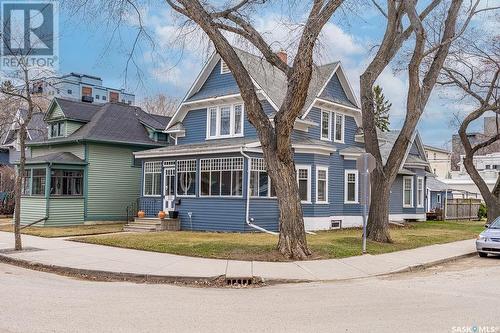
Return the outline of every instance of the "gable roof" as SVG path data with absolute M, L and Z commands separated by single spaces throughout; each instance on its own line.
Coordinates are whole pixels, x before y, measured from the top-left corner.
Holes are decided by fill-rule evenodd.
M 96 105 L 92 108 L 86 108 L 89 103 L 70 101 L 58 99 L 57 102 L 63 109 L 65 115 L 69 114 L 77 116 L 81 119 L 85 117 L 80 113 L 91 111 L 91 117 L 87 116 L 88 122 L 82 126 L 68 137 L 56 138 L 37 142 L 33 141 L 28 144 L 32 145 L 49 144 L 79 141 L 84 140 L 110 142 L 139 145 L 163 146 L 149 138 L 149 134 L 144 126 L 145 125 L 157 130 L 163 130 L 167 125 L 169 117 L 154 117 L 148 114 L 138 107 L 122 103 L 108 103 Z
M 45 118 L 45 121 L 50 115 L 55 102 L 60 106 L 60 107 L 66 119 L 79 121 L 86 122 L 90 121 L 101 105 L 96 104 L 83 102 L 56 97 L 51 104 Z
M 287 88 L 288 84 L 286 76 L 282 71 L 276 68 L 269 63 L 262 57 L 237 48 L 234 48 L 243 65 L 250 75 L 256 86 L 258 91 L 261 91 L 273 107 L 277 110 L 283 102 L 286 96 Z M 339 98 L 329 96 L 332 94 L 324 94 L 321 98 L 325 100 L 345 106 L 349 108 L 359 109 L 357 99 L 348 82 L 339 61 L 323 65 L 319 65 L 313 64 L 313 68 L 305 104 L 302 111 L 299 116 L 303 119 L 312 107 L 315 101 L 323 92 L 334 75 L 338 75 L 336 82 L 342 85 L 341 89 L 345 94 Z M 197 95 L 212 72 L 221 59 L 220 55 L 214 53 L 206 64 L 172 117 L 172 122 L 169 123 L 169 127 L 181 120 L 177 115 L 183 107 L 183 103 L 212 98 L 221 97 L 221 92 L 212 92 L 208 95 L 205 94 Z M 223 95 L 239 94 L 239 89 L 232 91 L 226 91 Z
M 47 136 L 47 127 L 44 121 L 45 114 L 37 112 L 33 114 L 30 121 L 27 126 L 27 132 L 29 140 L 44 140 Z M 3 136 L 1 140 L 1 145 L 9 145 L 15 141 L 17 137 L 17 132 L 19 125 L 19 121 L 24 121 L 28 114 L 28 110 L 20 108 L 22 109 L 18 109 L 11 124 L 4 124 Z

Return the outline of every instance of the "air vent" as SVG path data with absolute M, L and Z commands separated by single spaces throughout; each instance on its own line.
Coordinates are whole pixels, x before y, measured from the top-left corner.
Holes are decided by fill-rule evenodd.
M 331 224 L 330 229 L 341 229 L 342 227 L 342 220 L 331 220 Z
M 221 74 L 223 74 L 230 73 L 230 69 L 229 68 L 225 62 L 225 61 L 221 59 Z

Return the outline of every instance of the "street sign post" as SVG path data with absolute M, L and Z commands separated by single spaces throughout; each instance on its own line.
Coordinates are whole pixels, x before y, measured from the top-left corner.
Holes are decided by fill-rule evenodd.
M 375 169 L 376 165 L 376 161 L 373 155 L 369 153 L 362 153 L 357 160 L 357 167 L 359 175 L 361 180 L 360 185 L 360 202 L 362 206 L 363 210 L 363 224 L 362 247 L 362 253 L 365 254 L 366 252 L 367 224 L 367 219 L 368 209 L 370 202 L 370 187 L 369 176 L 371 172 Z

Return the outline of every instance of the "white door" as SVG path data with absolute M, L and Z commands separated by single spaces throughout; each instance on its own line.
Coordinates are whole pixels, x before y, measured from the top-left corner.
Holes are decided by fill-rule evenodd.
M 169 211 L 174 210 L 175 188 L 175 165 L 167 165 L 164 169 L 164 191 L 163 196 L 164 194 L 163 211 Z

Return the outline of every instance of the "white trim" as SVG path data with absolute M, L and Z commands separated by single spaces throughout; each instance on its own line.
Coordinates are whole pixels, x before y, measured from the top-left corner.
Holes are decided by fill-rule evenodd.
M 441 193 L 437 193 L 436 196 L 436 203 L 441 204 Z
M 426 214 L 424 213 L 420 213 L 416 214 L 389 214 L 389 220 L 391 221 L 395 221 L 412 220 L 425 221 L 426 219 Z
M 175 191 L 176 197 L 196 197 L 196 183 L 197 179 L 196 174 L 198 170 L 198 161 L 195 159 L 186 159 L 184 160 L 177 160 L 176 163 L 176 189 Z M 195 194 L 180 194 L 178 193 L 179 173 L 191 173 L 189 172 L 193 172 L 195 173 L 194 182 Z M 184 163 L 191 162 L 194 161 L 195 169 L 194 171 L 190 170 L 180 170 L 179 163 Z
M 333 114 L 334 118 L 334 122 L 333 141 L 336 143 L 344 143 L 345 141 L 345 114 L 337 112 L 336 112 Z M 341 132 L 341 138 L 339 141 L 337 138 L 337 116 L 341 116 L 342 117 Z
M 206 140 L 213 139 L 229 138 L 240 137 L 244 137 L 244 119 L 245 115 L 244 108 L 244 103 L 236 103 L 232 104 L 226 104 L 215 106 L 208 107 L 206 110 Z M 229 134 L 220 134 L 221 130 L 221 120 L 222 108 L 229 108 Z M 240 125 L 241 133 L 235 133 L 235 113 L 236 113 L 235 109 L 237 106 L 241 106 L 241 114 Z M 216 112 L 216 120 L 215 135 L 211 135 L 210 131 L 212 122 L 211 117 L 212 110 Z
M 329 168 L 324 166 L 318 166 L 317 164 L 316 169 L 316 195 L 315 199 L 316 199 L 315 203 L 318 204 L 329 204 L 329 195 L 328 191 L 329 185 Z M 326 177 L 325 182 L 326 180 L 325 189 L 325 196 L 326 200 L 321 201 L 318 199 L 319 197 L 318 195 L 319 171 L 326 171 Z
M 142 193 L 143 197 L 161 197 L 162 195 L 162 191 L 161 187 L 162 181 L 161 183 L 162 171 L 162 161 L 145 161 L 143 165 L 143 176 L 142 189 Z M 157 195 L 153 194 L 149 195 L 146 194 L 145 187 L 146 183 L 145 180 L 146 174 L 157 174 L 157 172 L 160 176 L 160 183 L 159 194 Z M 156 163 L 160 165 L 159 170 L 160 171 L 146 171 L 146 165 L 152 165 Z M 157 166 L 153 166 L 154 169 Z M 152 181 L 152 185 L 154 184 Z
M 424 177 L 420 176 L 418 177 L 417 178 L 417 208 L 422 208 L 424 207 L 425 195 L 425 184 Z M 422 183 L 422 187 L 419 191 L 419 184 L 420 180 Z M 419 193 L 420 191 L 421 198 L 421 202 L 419 202 Z
M 264 158 L 255 157 L 251 157 L 251 163 L 250 174 L 247 176 L 250 177 L 250 183 L 252 183 L 251 181 L 251 177 L 253 172 L 267 172 L 266 164 L 265 163 Z M 268 187 L 267 196 L 253 195 L 251 194 L 251 190 L 249 190 L 250 196 L 253 199 L 276 199 L 276 196 L 271 196 L 272 181 L 268 173 Z M 260 173 L 259 176 L 257 180 L 257 192 L 259 192 L 260 186 Z
M 414 206 L 414 177 L 412 176 L 403 176 L 402 195 L 403 193 L 403 207 L 406 208 L 413 208 Z M 411 180 L 410 203 L 410 205 L 406 204 L 405 203 L 405 180 L 406 180 L 409 179 Z
M 342 229 L 347 228 L 359 227 L 363 225 L 362 216 L 358 215 L 353 215 L 351 216 L 334 216 L 310 217 L 304 216 L 303 218 L 306 231 L 332 230 L 331 225 L 332 221 L 340 220 L 341 222 Z
M 331 141 L 332 139 L 331 132 L 332 134 L 332 113 L 333 112 L 321 109 L 320 110 L 320 139 L 326 141 Z M 323 122 L 324 114 L 328 114 L 328 125 L 327 138 L 323 137 Z
M 228 66 L 226 62 L 221 58 L 220 61 L 221 65 L 220 72 L 221 75 L 226 74 L 232 73 L 231 72 L 231 71 Z
M 301 200 L 301 203 L 307 204 L 311 204 L 312 202 L 311 194 L 312 190 L 312 184 L 311 165 L 300 164 L 296 164 L 296 171 L 297 185 L 299 185 L 299 170 L 305 169 L 308 171 L 307 186 L 307 200 Z
M 243 157 L 218 157 L 216 158 L 205 158 L 199 160 L 198 185 L 198 196 L 205 198 L 243 198 L 244 168 L 244 162 Z M 231 171 L 231 181 L 230 188 L 231 194 L 233 189 L 233 171 L 241 171 L 241 186 L 242 190 L 241 195 L 236 195 L 228 194 L 222 195 L 222 171 Z M 202 194 L 202 172 L 209 172 L 209 184 L 210 182 L 209 192 L 211 192 L 212 177 L 212 172 L 219 172 L 219 195 L 209 194 Z M 202 163 L 208 160 L 209 170 L 203 170 Z M 241 164 L 241 168 L 235 168 L 235 164 L 239 161 Z M 216 169 L 212 169 L 213 166 Z
M 359 202 L 359 174 L 358 170 L 354 169 L 346 169 L 344 173 L 344 204 L 358 204 Z M 355 176 L 355 200 L 353 201 L 348 200 L 348 175 L 350 174 L 354 174 Z

